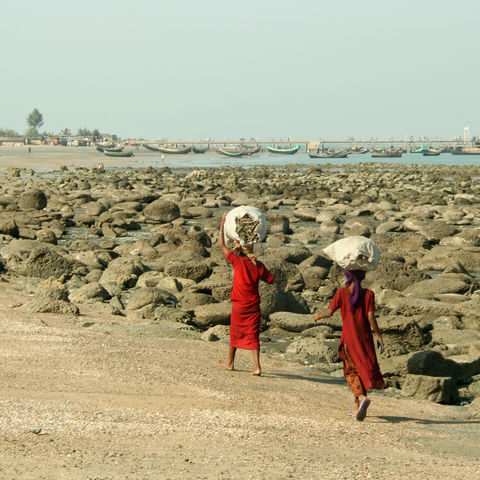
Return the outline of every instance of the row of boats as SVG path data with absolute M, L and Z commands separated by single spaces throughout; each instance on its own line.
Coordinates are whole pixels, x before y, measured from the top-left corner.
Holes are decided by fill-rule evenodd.
M 384 158 L 401 157 L 403 153 L 417 153 L 426 156 L 437 156 L 443 153 L 449 153 L 457 155 L 480 155 L 480 145 L 474 145 L 468 146 L 444 146 L 440 148 L 434 148 L 430 146 L 412 146 L 408 151 L 406 146 L 398 147 L 391 146 L 382 148 L 368 148 L 364 146 L 355 146 L 344 149 L 337 150 L 323 146 L 315 151 L 310 150 L 307 152 L 310 158 L 320 158 L 324 159 L 333 158 L 345 158 L 350 154 L 363 154 L 370 152 L 371 157 L 378 158 Z M 258 145 L 254 146 L 244 145 L 227 146 L 210 148 L 209 146 L 195 145 L 190 146 L 174 144 L 160 144 L 154 145 L 145 143 L 141 145 L 147 149 L 147 150 L 164 154 L 187 154 L 191 152 L 198 154 L 202 154 L 212 150 L 224 155 L 232 157 L 239 157 L 252 155 L 261 151 L 261 147 Z M 96 149 L 108 156 L 119 157 L 130 157 L 134 155 L 133 151 L 125 151 L 123 145 L 119 144 L 96 144 Z M 298 145 L 278 146 L 273 145 L 266 146 L 266 150 L 272 153 L 279 154 L 295 154 L 300 150 L 300 146 Z

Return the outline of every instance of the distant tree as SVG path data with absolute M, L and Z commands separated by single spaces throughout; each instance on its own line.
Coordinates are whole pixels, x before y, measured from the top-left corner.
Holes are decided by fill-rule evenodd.
M 11 129 L 0 129 L 0 136 L 5 136 L 9 137 L 13 136 L 17 136 L 19 135 L 15 130 Z
M 43 115 L 39 112 L 37 108 L 35 108 L 27 117 L 26 122 L 28 127 L 27 134 L 32 135 L 38 135 L 38 129 L 42 126 L 44 122 L 43 119 Z
M 99 138 L 101 136 L 100 132 L 96 127 L 91 133 L 94 138 Z
M 79 128 L 77 134 L 78 136 L 82 136 L 86 137 L 91 136 L 91 133 L 89 129 L 85 128 Z
M 63 136 L 71 136 L 72 134 L 71 130 L 68 127 L 64 129 L 59 133 Z

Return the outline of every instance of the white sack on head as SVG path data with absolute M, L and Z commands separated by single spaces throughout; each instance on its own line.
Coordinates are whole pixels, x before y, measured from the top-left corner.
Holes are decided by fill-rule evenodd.
M 265 238 L 267 231 L 266 215 L 256 207 L 250 206 L 240 206 L 229 211 L 225 219 L 224 228 L 224 234 L 226 239 L 239 241 L 241 245 L 251 244 L 260 242 Z
M 371 239 L 361 236 L 350 236 L 339 240 L 326 247 L 323 251 L 328 257 L 337 263 L 342 268 L 350 270 L 361 270 L 365 271 L 374 270 L 378 267 L 380 256 L 380 252 L 378 248 Z

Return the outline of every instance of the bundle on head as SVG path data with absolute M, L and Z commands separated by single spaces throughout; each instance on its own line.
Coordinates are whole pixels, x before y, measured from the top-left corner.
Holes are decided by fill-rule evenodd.
M 356 305 L 359 299 L 362 288 L 361 286 L 361 282 L 365 277 L 366 272 L 361 270 L 350 270 L 344 269 L 343 272 L 347 279 L 346 287 L 349 287 L 353 282 L 353 290 L 349 300 L 351 311 L 353 313 L 355 305 Z
M 256 258 L 253 254 L 253 244 L 261 240 L 257 230 L 260 221 L 252 219 L 247 213 L 241 217 L 237 217 L 235 220 L 236 224 L 236 228 L 235 230 L 241 241 L 241 243 L 236 240 L 233 249 L 236 253 L 242 253 L 248 257 L 256 265 Z

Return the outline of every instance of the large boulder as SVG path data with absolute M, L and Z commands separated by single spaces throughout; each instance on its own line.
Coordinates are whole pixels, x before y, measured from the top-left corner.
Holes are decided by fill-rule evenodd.
M 427 399 L 433 402 L 447 404 L 453 404 L 457 403 L 459 396 L 457 387 L 454 381 L 448 377 L 435 377 L 423 375 L 414 375 L 408 374 L 401 390 L 402 395 L 414 397 L 422 399 Z
M 453 274 L 443 274 L 430 279 L 423 280 L 415 283 L 403 290 L 402 294 L 406 296 L 412 296 L 418 298 L 432 298 L 439 294 L 452 293 L 464 294 L 470 289 L 471 280 L 467 275 Z
M 95 303 L 101 301 L 109 300 L 111 296 L 105 288 L 98 282 L 93 282 L 85 285 L 71 292 L 68 297 L 71 302 L 78 303 Z
M 173 221 L 180 217 L 180 208 L 175 202 L 159 199 L 154 201 L 148 205 L 144 209 L 144 214 L 147 221 L 153 222 L 164 223 L 168 223 Z
M 418 262 L 418 268 L 421 270 L 432 270 L 443 271 L 451 264 L 453 260 L 460 263 L 468 272 L 475 273 L 480 273 L 480 247 L 470 247 L 460 248 L 437 246 L 425 253 L 425 254 Z
M 305 330 L 313 327 L 318 324 L 313 320 L 313 315 L 309 314 L 308 315 L 302 314 L 291 313 L 291 312 L 280 311 L 269 314 L 269 318 L 270 322 L 270 327 L 276 327 L 281 328 L 287 331 L 299 333 Z
M 62 276 L 70 276 L 74 270 L 78 269 L 80 265 L 78 262 L 69 259 L 57 253 L 48 247 L 38 247 L 32 250 L 28 258 L 24 263 L 20 271 L 26 276 L 45 278 L 53 277 L 58 278 Z
M 396 315 L 390 316 L 380 316 L 377 320 L 378 325 L 383 335 L 385 346 L 385 353 L 389 356 L 398 356 L 412 351 L 416 351 L 423 347 L 428 342 L 428 338 L 423 332 L 414 317 L 407 317 Z
M 173 261 L 168 263 L 165 267 L 165 274 L 174 277 L 184 278 L 194 280 L 195 282 L 199 282 L 204 279 L 209 277 L 212 272 L 211 267 L 205 263 L 192 261 L 188 262 L 181 262 Z
M 138 278 L 144 271 L 144 266 L 138 259 L 130 257 L 120 257 L 111 261 L 103 273 L 99 283 L 105 284 L 112 282 L 122 287 L 130 288 L 135 286 Z
M 34 189 L 29 191 L 26 191 L 19 195 L 17 202 L 20 209 L 23 210 L 29 210 L 31 209 L 36 210 L 40 210 L 44 209 L 47 205 L 47 198 L 44 192 L 38 189 Z
M 194 323 L 201 327 L 210 327 L 216 325 L 228 325 L 230 321 L 231 310 L 232 308 L 230 302 L 222 302 L 220 303 L 201 305 L 197 306 L 194 310 Z
M 328 363 L 328 364 L 341 362 L 338 353 L 339 340 L 325 340 L 309 337 L 296 338 L 287 348 L 286 355 L 288 359 L 302 362 L 315 363 Z
M 147 305 L 175 305 L 178 303 L 178 299 L 168 291 L 157 288 L 142 287 L 144 288 L 137 288 L 131 293 L 127 303 L 127 310 L 137 310 Z
M 53 313 L 75 315 L 79 313 L 78 307 L 70 302 L 68 298 L 68 292 L 64 285 L 63 285 L 55 279 L 51 278 L 40 283 L 35 292 L 33 299 L 26 303 L 24 306 L 28 311 L 35 313 Z
M 19 237 L 19 229 L 14 217 L 8 214 L 0 214 L 0 234 L 7 235 L 14 237 Z
M 421 375 L 445 377 L 450 377 L 456 380 L 463 381 L 470 379 L 471 377 L 480 373 L 480 358 L 474 359 L 470 361 L 460 363 L 455 361 L 450 358 L 444 358 L 440 352 L 430 350 L 426 350 L 412 354 L 409 358 L 407 365 L 408 373 L 417 375 Z

